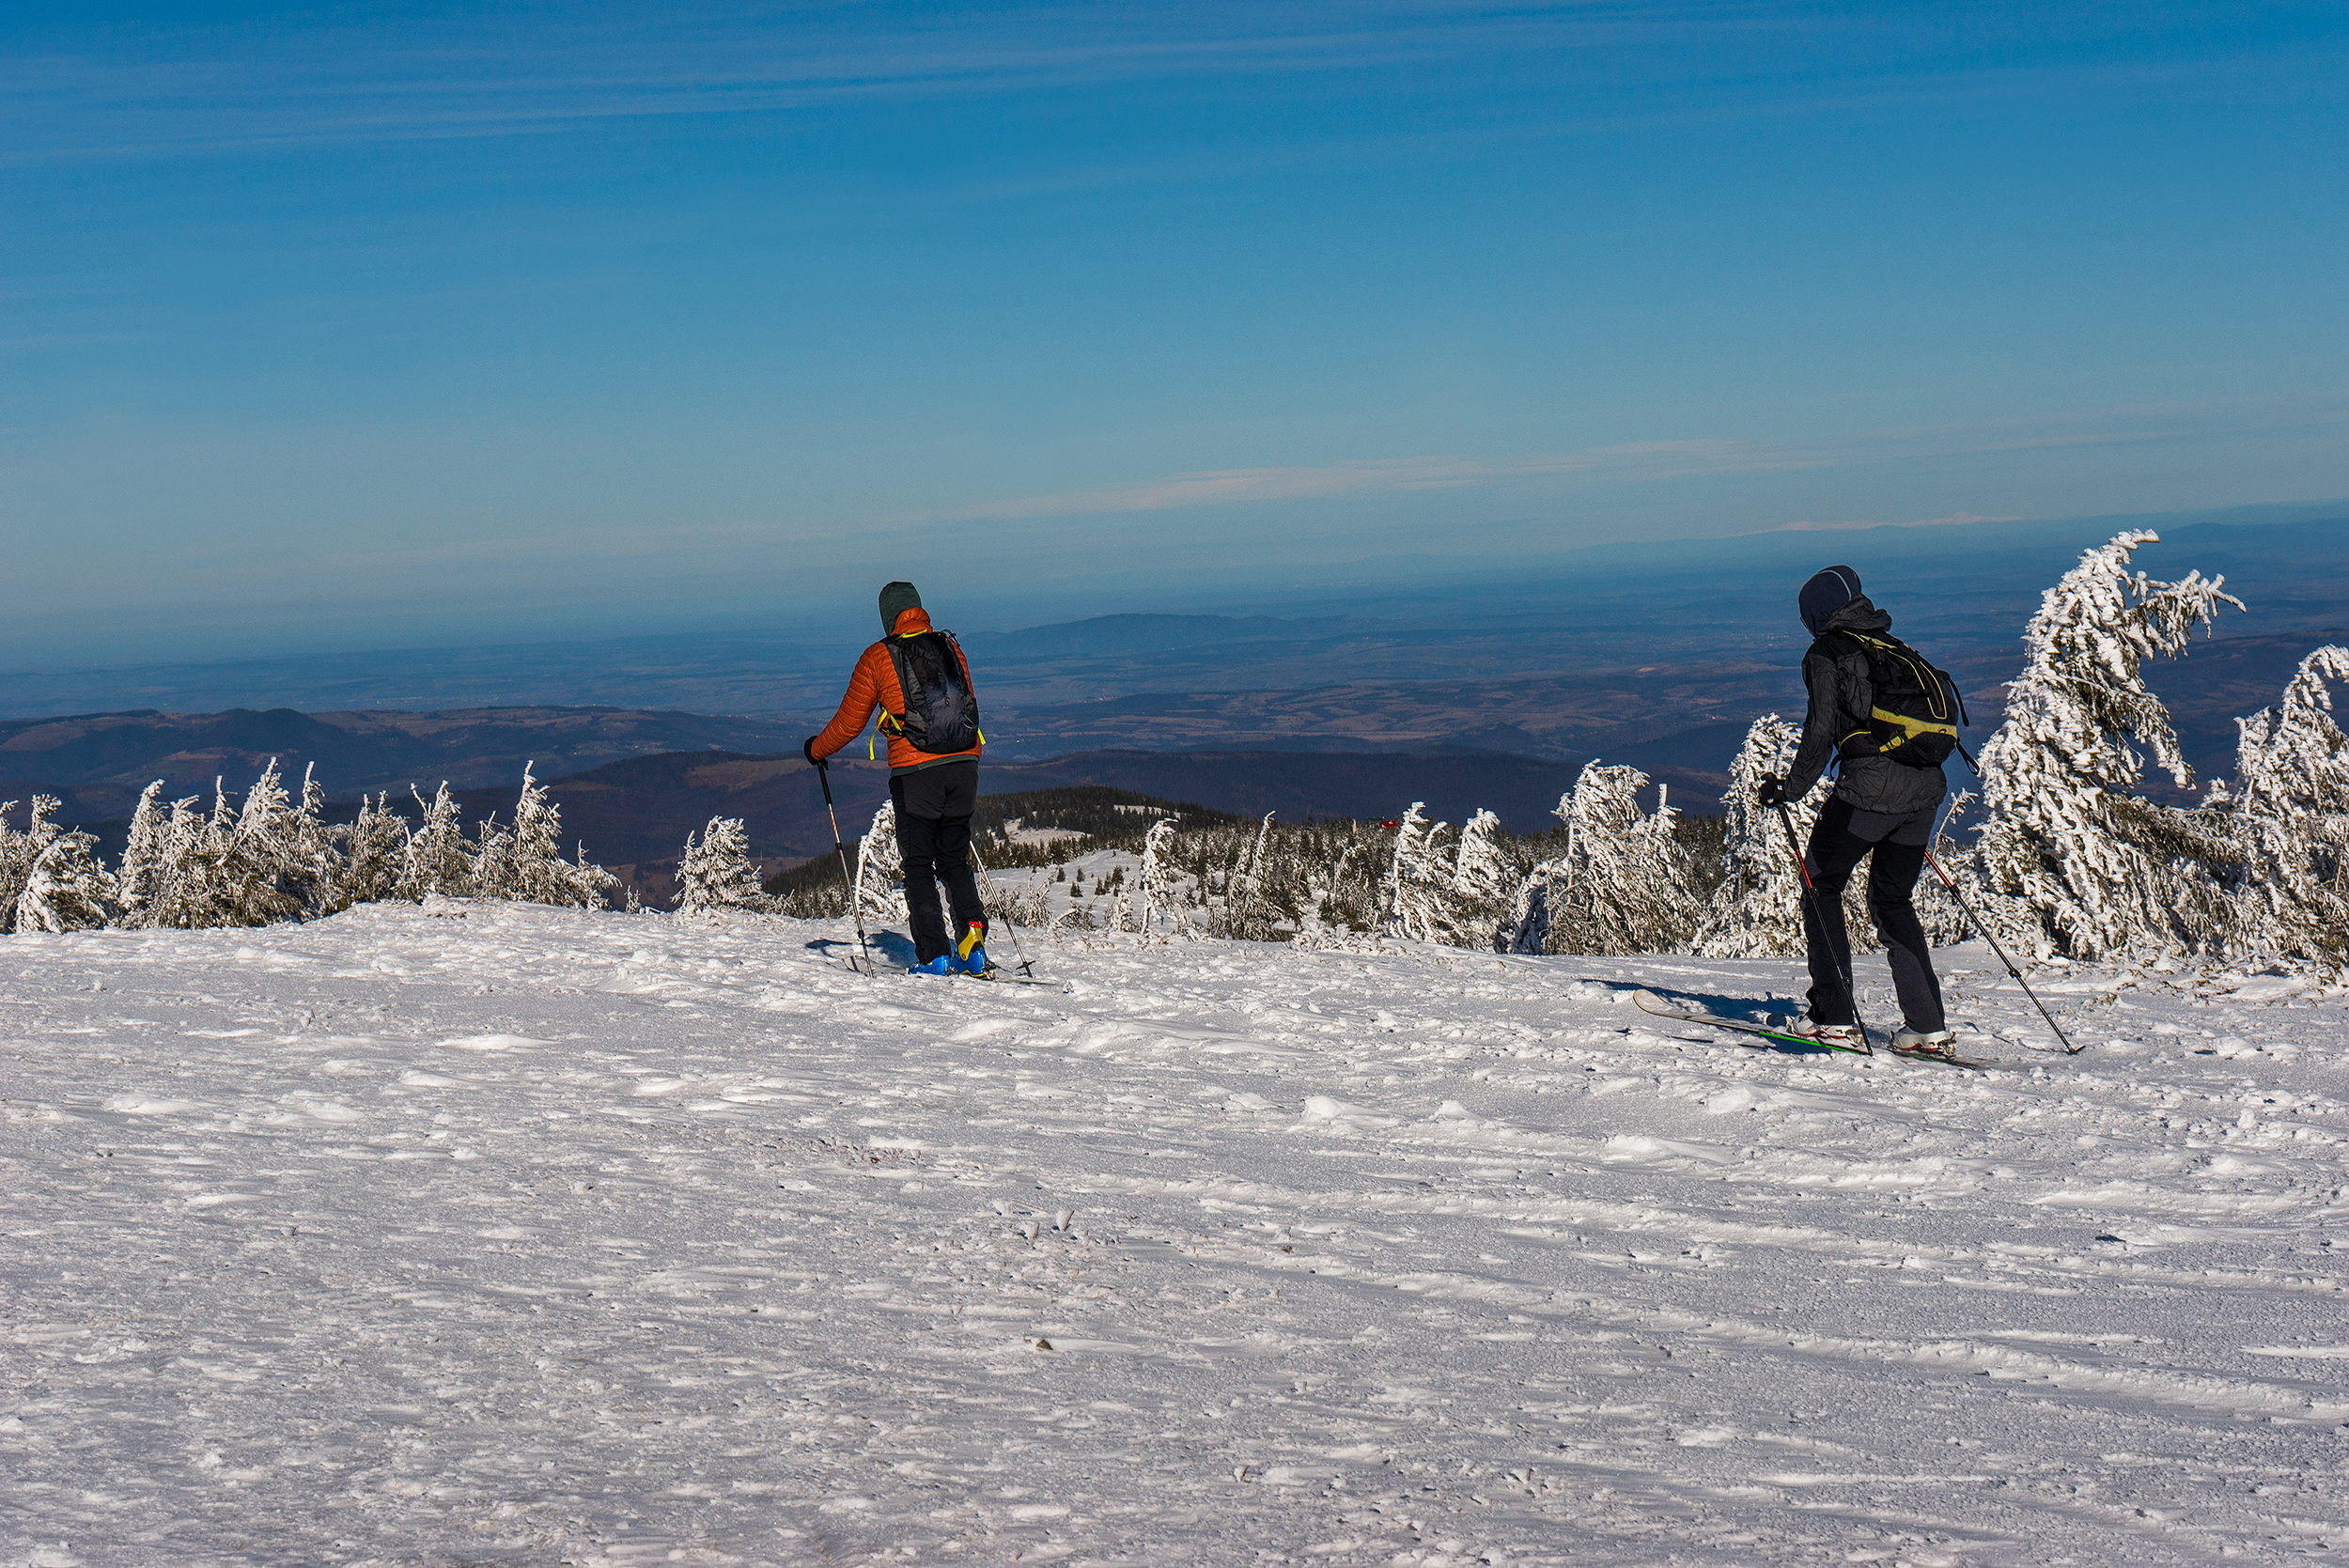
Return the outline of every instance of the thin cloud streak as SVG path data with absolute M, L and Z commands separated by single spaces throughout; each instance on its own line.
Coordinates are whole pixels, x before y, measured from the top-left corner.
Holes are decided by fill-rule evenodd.
M 508 36 L 481 27 L 443 48 L 388 50 L 361 28 L 320 29 L 263 58 L 167 58 L 169 49 L 235 48 L 234 37 L 194 32 L 157 39 L 153 63 L 133 67 L 70 54 L 18 54 L 8 62 L 20 88 L 9 95 L 8 163 L 258 147 L 315 141 L 360 141 L 532 134 L 600 119 L 755 113 L 893 96 L 1010 93 L 1189 76 L 1327 72 L 1430 64 L 1447 58 L 1664 39 L 1675 16 L 1568 6 L 1538 10 L 1406 7 L 1378 12 L 1311 5 L 1171 13 L 1179 23 L 1144 37 L 1132 23 L 1105 26 L 1090 12 L 1031 11 L 1005 27 L 959 26 L 836 37 L 718 13 L 697 19 L 662 15 L 657 26 L 571 27 L 549 41 L 544 29 Z
M 1703 472 L 1738 472 L 1770 465 L 1749 456 L 1743 442 L 1689 441 L 1635 443 L 1500 463 L 1443 456 L 1351 461 L 1323 466 L 1262 467 L 1196 473 L 1067 493 L 1026 497 L 937 511 L 899 514 L 879 520 L 883 524 L 907 525 L 966 520 L 1005 520 L 1163 510 L 1242 503 L 1315 500 L 1356 494 L 1458 488 L 1517 477 L 1606 469 L 1661 477 Z
M 956 520 L 1002 520 L 1156 511 L 1469 487 L 1569 474 L 1638 483 L 1702 475 L 1797 471 L 2055 449 L 2124 445 L 2340 423 L 2349 419 L 2349 395 L 2332 394 L 2311 398 L 2244 400 L 2056 417 L 2019 428 L 2013 425 L 1950 426 L 1885 430 L 1824 443 L 1709 439 L 1659 440 L 1501 460 L 1433 456 L 1199 472 L 1062 493 L 1036 495 L 878 518 L 882 526 L 916 526 Z M 1797 523 L 1795 528 L 1875 527 L 1873 523 Z M 1995 520 L 1963 514 L 1928 522 Z
M 1888 21 L 1827 23 L 1770 18 L 1737 4 L 1339 5 L 1308 3 L 1120 12 L 1049 7 L 945 25 L 829 36 L 805 16 L 663 12 L 649 21 L 505 30 L 477 21 L 437 48 L 394 47 L 365 27 L 329 26 L 255 47 L 232 28 L 158 32 L 142 65 L 62 52 L 8 55 L 7 74 L 21 85 L 0 100 L 0 165 L 264 149 L 305 145 L 538 135 L 615 119 L 757 114 L 893 98 L 999 95 L 1204 77 L 1297 76 L 1499 62 L 1609 60 L 1596 77 L 1573 71 L 1591 125 L 1703 121 L 1753 113 L 1804 112 L 2014 92 L 2077 93 L 2096 86 L 2175 91 L 2186 80 L 2259 70 L 2278 60 L 2263 54 L 2045 66 L 2016 62 L 1955 69 L 1922 64 L 1910 31 Z M 1694 68 L 1689 54 L 1707 40 L 1750 43 L 1758 35 L 1813 39 L 1834 32 L 1865 36 L 1874 56 L 1863 69 L 1822 81 L 1803 51 L 1782 71 Z M 1614 89 L 1672 90 L 1679 104 L 1621 115 Z

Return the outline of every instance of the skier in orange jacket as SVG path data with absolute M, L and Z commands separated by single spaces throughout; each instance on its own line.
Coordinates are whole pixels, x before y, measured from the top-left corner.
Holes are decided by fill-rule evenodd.
M 838 710 L 827 727 L 802 744 L 808 761 L 818 764 L 857 738 L 878 707 L 892 770 L 890 787 L 917 962 L 910 972 L 985 974 L 989 967 L 983 944 L 988 924 L 969 857 L 970 829 L 984 740 L 968 661 L 952 634 L 934 629 L 911 582 L 892 582 L 879 592 L 879 606 L 885 635 L 861 655 Z M 957 934 L 950 937 L 937 888 L 944 882 Z

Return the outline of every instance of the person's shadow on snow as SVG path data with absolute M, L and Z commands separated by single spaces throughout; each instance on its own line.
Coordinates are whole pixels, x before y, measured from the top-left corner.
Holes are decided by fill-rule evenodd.
M 916 952 L 910 938 L 893 930 L 869 933 L 868 940 L 875 964 L 879 968 L 910 969 L 917 961 Z M 807 948 L 833 956 L 846 956 L 853 965 L 860 955 L 855 941 L 836 939 L 818 939 L 807 942 Z
M 885 967 L 892 966 L 902 970 L 913 967 L 919 961 L 914 945 L 909 937 L 894 931 L 878 931 L 870 934 L 869 940 L 877 960 Z
M 1700 1009 L 1729 1018 L 1761 1025 L 1773 1016 L 1784 1018 L 1801 1015 L 1802 1003 L 1785 1000 L 1757 1001 L 1753 998 L 1679 990 L 1659 990 L 1656 993 L 1669 1001 L 1692 1002 Z M 1828 1047 L 1794 1044 L 1783 1041 L 1770 1041 L 1767 1046 L 1751 1048 L 1794 1055 L 1833 1055 L 1837 1053 Z

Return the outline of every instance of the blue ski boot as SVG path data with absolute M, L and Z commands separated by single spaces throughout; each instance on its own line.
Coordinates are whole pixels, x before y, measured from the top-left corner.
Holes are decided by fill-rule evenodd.
M 947 976 L 956 972 L 951 955 L 941 955 L 936 958 L 910 967 L 907 971 L 910 976 Z
M 969 923 L 951 960 L 955 971 L 976 977 L 985 977 L 990 967 L 990 961 L 982 944 L 986 932 L 986 924 L 982 921 Z

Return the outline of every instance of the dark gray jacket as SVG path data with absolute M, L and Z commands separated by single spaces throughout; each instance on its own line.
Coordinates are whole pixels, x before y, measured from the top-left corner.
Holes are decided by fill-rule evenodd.
M 1811 789 L 1846 735 L 1868 728 L 1874 705 L 1874 690 L 1868 656 L 1855 641 L 1830 635 L 1839 629 L 1885 634 L 1892 619 L 1862 595 L 1852 599 L 1825 622 L 1802 662 L 1810 702 L 1801 742 L 1785 785 L 1787 799 L 1797 800 Z M 1920 768 L 1879 755 L 1864 755 L 1844 761 L 1834 795 L 1860 811 L 1898 815 L 1937 807 L 1947 789 L 1947 779 L 1940 766 Z

